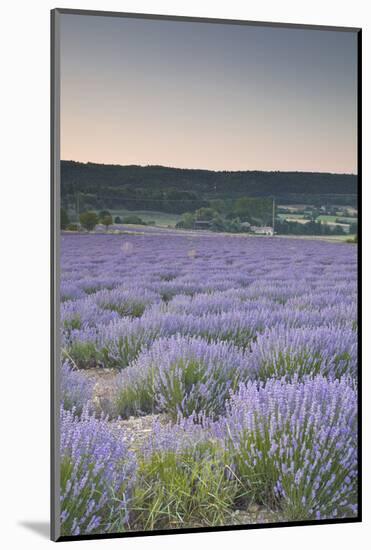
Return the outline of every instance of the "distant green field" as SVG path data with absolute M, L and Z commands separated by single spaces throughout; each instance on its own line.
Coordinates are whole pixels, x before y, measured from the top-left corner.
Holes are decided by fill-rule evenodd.
M 336 220 L 342 220 L 341 223 L 355 224 L 358 223 L 358 219 L 356 218 L 345 217 L 338 215 L 339 216 L 325 215 L 322 215 L 318 216 L 316 221 L 325 222 L 336 222 Z
M 117 215 L 118 217 L 123 218 L 127 216 L 134 215 L 139 216 L 144 222 L 155 221 L 157 226 L 175 226 L 177 222 L 181 219 L 181 215 L 161 212 L 154 211 L 128 210 L 120 209 L 122 210 L 110 210 L 112 216 L 114 219 Z
M 283 214 L 279 213 L 277 217 L 278 217 L 283 220 L 288 219 L 286 218 L 293 219 L 302 219 L 304 218 L 304 214 L 287 213 Z
M 333 240 L 345 242 L 351 239 L 354 239 L 355 235 L 353 234 L 348 234 L 344 235 L 330 236 L 330 239 Z
M 325 215 L 321 215 L 317 217 L 317 221 L 324 222 L 335 222 L 336 220 L 339 216 Z
M 278 235 L 279 238 L 292 239 L 315 240 L 325 241 L 332 242 L 342 242 L 346 243 L 350 239 L 354 239 L 355 235 L 354 234 L 340 235 L 323 235 L 319 236 L 319 235 L 314 236 L 310 235 L 296 235 Z
M 352 217 L 354 218 L 349 217 L 337 216 L 338 219 L 343 221 L 342 222 L 342 223 L 355 224 L 359 223 L 358 222 L 358 218 Z

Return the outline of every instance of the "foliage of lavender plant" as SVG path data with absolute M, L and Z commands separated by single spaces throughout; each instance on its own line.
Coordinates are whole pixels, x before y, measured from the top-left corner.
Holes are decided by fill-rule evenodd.
M 239 383 L 249 378 L 248 360 L 245 354 L 234 346 L 226 342 L 208 342 L 200 338 L 183 337 L 178 335 L 168 338 L 159 338 L 149 350 L 142 351 L 132 366 L 124 370 L 118 379 L 119 393 L 118 402 L 119 414 L 125 415 L 129 413 L 140 414 L 141 412 L 164 411 L 176 418 L 180 414 L 185 416 L 202 412 L 208 415 L 218 415 L 224 412 L 225 401 L 231 390 L 236 389 Z
M 223 438 L 219 435 L 224 433 L 220 428 L 220 423 L 216 423 L 202 413 L 200 414 L 193 413 L 187 417 L 180 415 L 177 417 L 176 422 L 161 422 L 157 419 L 154 420 L 151 431 L 151 435 L 146 442 L 143 448 L 144 455 L 148 457 L 154 454 L 165 452 L 171 452 L 180 453 L 187 450 L 196 448 L 200 444 L 214 440 L 220 442 Z
M 196 449 L 199 445 L 208 441 L 218 442 L 225 447 L 224 463 L 230 478 L 237 479 L 243 487 L 243 494 L 248 501 L 259 502 L 270 508 L 278 509 L 287 520 L 320 519 L 339 517 L 350 517 L 357 514 L 357 397 L 353 382 L 349 379 L 327 381 L 324 377 L 318 376 L 313 379 L 308 378 L 301 381 L 268 380 L 264 385 L 252 381 L 242 386 L 231 396 L 225 417 L 215 421 L 202 417 L 198 419 L 178 417 L 176 424 L 163 424 L 155 422 L 151 439 L 147 443 L 146 453 L 150 455 L 161 451 L 181 453 L 186 449 Z
M 60 397 L 62 406 L 66 410 L 74 410 L 75 414 L 80 415 L 85 407 L 91 408 L 92 395 L 94 384 L 92 381 L 83 376 L 83 374 L 72 367 L 68 362 L 64 362 L 61 366 L 60 385 Z
M 300 381 L 268 380 L 264 385 L 250 381 L 231 396 L 225 417 L 215 421 L 203 416 L 186 418 L 179 416 L 176 424 L 154 422 L 151 439 L 147 443 L 145 451 L 147 455 L 162 452 L 183 453 L 186 449 L 191 450 L 206 442 L 218 442 L 225 447 L 224 464 L 227 474 L 232 479 L 237 479 L 242 486 L 242 493 L 248 502 L 259 502 L 278 512 L 287 520 L 319 519 L 354 516 L 357 512 L 357 397 L 353 381 L 345 379 L 329 381 L 321 376 Z
M 80 418 L 73 411 L 67 411 L 61 406 L 60 420 L 61 488 L 61 534 L 72 535 L 107 532 L 113 529 L 124 528 L 129 519 L 128 504 L 135 479 L 136 461 L 134 453 L 128 450 L 121 434 L 116 432 L 106 419 L 90 416 L 88 409 L 84 409 Z
M 251 345 L 250 367 L 257 378 L 262 380 L 274 377 L 280 378 L 284 377 L 322 374 L 332 378 L 347 375 L 355 377 L 357 370 L 357 334 L 350 328 L 328 326 L 330 327 L 302 328 L 284 328 L 280 327 L 267 330 Z
M 308 378 L 300 382 L 296 381 L 268 380 L 263 386 L 253 381 L 242 385 L 229 402 L 226 415 L 214 428 L 219 437 L 226 437 L 229 448 L 231 464 L 246 487 L 262 503 L 274 503 L 282 509 L 287 520 L 332 518 L 356 515 L 357 509 L 357 396 L 352 382 L 348 379 L 329 381 L 321 375 L 312 379 Z

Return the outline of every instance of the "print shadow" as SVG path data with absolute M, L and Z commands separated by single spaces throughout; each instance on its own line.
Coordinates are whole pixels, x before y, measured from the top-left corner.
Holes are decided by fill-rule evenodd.
M 43 538 L 45 538 L 49 539 L 50 535 L 50 526 L 49 522 L 27 521 L 22 521 L 17 524 L 39 535 Z

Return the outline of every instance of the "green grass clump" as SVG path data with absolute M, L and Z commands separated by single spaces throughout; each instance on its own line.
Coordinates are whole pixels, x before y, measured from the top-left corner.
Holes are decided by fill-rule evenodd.
M 74 342 L 69 348 L 67 352 L 62 352 L 66 359 L 70 359 L 77 367 L 82 369 L 96 367 L 100 359 L 100 355 L 93 342 Z
M 76 315 L 76 316 L 64 321 L 63 323 L 63 327 L 66 333 L 68 334 L 72 331 L 81 329 L 82 324 L 81 319 L 79 315 Z
M 193 450 L 184 451 L 180 454 L 170 451 L 153 454 L 150 459 L 141 461 L 138 472 L 138 480 L 134 489 L 133 504 L 134 524 L 130 527 L 147 530 L 226 525 L 233 510 L 233 506 L 237 491 L 237 482 L 227 479 L 222 451 L 213 444 L 198 444 Z
M 134 318 L 138 318 L 142 316 L 146 308 L 146 304 L 142 302 L 136 301 L 130 302 L 123 302 L 119 304 L 113 303 L 107 303 L 104 305 L 104 309 L 117 312 L 122 318 L 128 316 Z
M 149 379 L 147 380 L 141 380 L 140 383 L 129 386 L 129 385 L 119 389 L 114 400 L 113 406 L 115 413 L 123 418 L 127 418 L 132 415 L 145 414 L 153 413 L 155 409 L 155 402 L 154 398 L 153 385 Z
M 121 369 L 127 367 L 131 361 L 135 359 L 145 344 L 145 336 L 142 332 L 138 331 L 138 333 L 130 335 L 117 337 L 114 341 L 109 341 L 101 348 L 100 353 L 102 363 L 108 368 L 114 368 Z

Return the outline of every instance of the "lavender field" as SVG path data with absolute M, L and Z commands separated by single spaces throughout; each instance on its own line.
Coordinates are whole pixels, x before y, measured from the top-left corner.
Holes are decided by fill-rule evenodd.
M 357 248 L 352 244 L 307 240 L 153 230 L 120 234 L 61 234 L 61 534 L 65 535 L 353 517 L 357 515 Z

